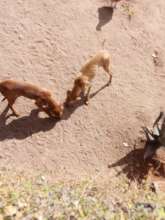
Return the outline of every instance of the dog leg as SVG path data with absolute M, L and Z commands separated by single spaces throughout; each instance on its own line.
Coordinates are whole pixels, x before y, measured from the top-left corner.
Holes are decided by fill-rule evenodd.
M 112 74 L 110 73 L 108 73 L 109 77 L 109 82 L 108 80 L 107 86 L 111 86 L 110 85 L 112 81 Z
M 109 65 L 103 65 L 103 67 L 106 73 L 108 74 L 109 78 L 108 83 L 107 81 L 107 86 L 109 86 L 111 84 L 112 80 L 112 76 Z
M 9 96 L 11 97 L 7 97 L 8 102 L 8 106 L 12 111 L 13 115 L 16 115 L 14 116 L 19 117 L 19 115 L 13 107 L 13 105 L 17 97 Z
M 87 92 L 85 99 L 85 104 L 88 105 L 89 103 L 90 95 L 91 87 L 92 87 L 89 83 L 88 87 Z
M 154 168 L 154 173 L 155 175 L 159 175 L 159 170 L 161 167 L 161 162 L 159 161 L 157 161 L 158 163 L 155 169 Z

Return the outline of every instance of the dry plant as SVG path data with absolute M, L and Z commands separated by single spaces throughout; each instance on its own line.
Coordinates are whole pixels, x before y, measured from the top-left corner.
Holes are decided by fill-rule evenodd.
M 129 20 L 131 20 L 134 15 L 134 11 L 132 7 L 131 8 L 129 3 L 124 3 L 123 2 L 122 7 L 124 11 L 128 17 Z

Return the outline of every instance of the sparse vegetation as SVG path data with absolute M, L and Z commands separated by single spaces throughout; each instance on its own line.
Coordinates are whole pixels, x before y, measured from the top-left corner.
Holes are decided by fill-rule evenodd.
M 0 6 L 1 80 L 11 78 L 33 83 L 45 88 L 49 88 L 58 98 L 61 103 L 68 95 L 66 93 L 76 76 L 80 78 L 76 73 L 87 57 L 104 48 L 112 57 L 112 72 L 114 79 L 110 88 L 102 87 L 104 80 L 101 67 L 98 71 L 99 78 L 93 83 L 91 98 L 91 104 L 87 107 L 80 98 L 74 105 L 67 108 L 61 122 L 43 117 L 38 111 L 34 110 L 29 114 L 32 104 L 28 103 L 23 99 L 18 102 L 18 109 L 22 115 L 18 118 L 6 117 L 6 102 L 1 103 L 0 128 L 0 220 L 158 220 L 165 220 L 165 191 L 165 182 L 159 179 L 165 168 L 158 169 L 157 163 L 162 159 L 162 154 L 155 145 L 154 159 L 149 157 L 152 161 L 144 160 L 145 152 L 142 130 L 142 126 L 151 126 L 151 122 L 159 110 L 164 108 L 165 104 L 164 95 L 164 75 L 165 71 L 164 62 L 164 33 L 165 27 L 164 16 L 165 4 L 163 0 L 152 2 L 148 0 L 142 1 L 117 0 L 93 1 L 58 1 L 51 0 L 45 1 L 2 0 Z M 55 104 L 49 96 L 45 101 L 45 90 L 42 95 L 37 106 L 50 116 L 56 116 Z M 77 84 L 77 88 L 72 91 L 80 91 L 80 87 L 88 86 L 87 74 L 84 74 L 83 86 Z M 99 64 L 109 73 L 109 63 L 100 58 Z M 63 110 L 63 106 L 59 106 L 59 115 Z M 32 170 L 33 174 L 27 174 L 28 170 Z M 92 178 L 82 179 L 85 175 Z M 64 181 L 55 180 L 56 176 Z M 15 171 L 7 169 L 13 167 Z M 36 174 L 38 170 L 43 173 Z M 159 139 L 159 144 L 164 145 Z M 90 71 L 96 70 L 92 67 Z M 88 79 L 92 78 L 90 73 Z M 32 93 L 30 88 L 30 99 Z
M 165 219 L 165 202 L 164 195 L 159 196 L 150 190 L 149 186 L 145 183 L 139 187 L 134 183 L 130 185 L 127 179 L 123 177 L 116 183 L 115 178 L 108 187 L 91 180 L 82 181 L 73 185 L 72 183 L 66 185 L 60 182 L 53 184 L 49 183 L 44 176 L 28 177 L 23 174 L 14 174 L 8 171 L 6 172 L 2 171 L 0 175 L 0 219 L 50 219 L 63 220 L 68 219 L 72 220 L 81 219 L 91 220 L 94 219 L 103 220 L 115 219 L 113 220 L 122 219 L 145 219 Z
M 131 7 L 129 3 L 123 3 L 122 6 L 123 10 L 128 17 L 129 20 L 131 20 L 134 15 L 134 11 L 132 7 Z

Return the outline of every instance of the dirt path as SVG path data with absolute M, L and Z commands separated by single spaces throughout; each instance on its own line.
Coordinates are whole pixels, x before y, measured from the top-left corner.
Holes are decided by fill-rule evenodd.
M 164 93 L 165 89 L 165 69 L 163 61 L 165 57 L 165 4 L 164 0 L 153 1 L 147 0 L 143 1 L 133 0 L 130 4 L 134 14 L 130 22 L 120 3 L 114 12 L 108 9 L 103 8 L 103 2 L 94 0 L 58 0 L 42 0 L 38 1 L 32 0 L 0 0 L 0 59 L 1 79 L 11 78 L 29 81 L 52 90 L 57 100 L 61 101 L 65 99 L 66 90 L 71 87 L 77 72 L 88 57 L 103 48 L 109 50 L 112 56 L 113 80 L 112 86 L 103 90 L 92 99 L 89 106 L 80 105 L 63 120 L 55 124 L 51 121 L 43 117 L 37 118 L 35 109 L 30 113 L 34 106 L 29 100 L 19 99 L 15 107 L 23 116 L 17 119 L 11 118 L 5 122 L 2 114 L 0 118 L 0 167 L 7 167 L 25 170 L 45 170 L 58 177 L 76 178 L 90 175 L 103 174 L 109 174 L 108 164 L 115 162 L 127 154 L 133 147 L 123 147 L 123 142 L 133 144 L 140 134 L 141 126 L 150 125 L 161 109 L 164 109 L 165 103 Z M 100 68 L 93 89 L 93 93 L 107 82 L 107 76 Z M 156 68 L 151 57 L 155 49 L 160 53 L 160 63 Z M 4 110 L 6 103 L 2 103 L 0 110 Z

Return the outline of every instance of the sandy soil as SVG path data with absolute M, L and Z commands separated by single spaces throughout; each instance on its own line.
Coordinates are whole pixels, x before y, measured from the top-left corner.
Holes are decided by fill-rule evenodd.
M 0 64 L 1 80 L 8 78 L 30 81 L 51 90 L 58 101 L 64 102 L 67 89 L 71 88 L 76 74 L 87 59 L 101 49 L 107 49 L 111 53 L 112 59 L 113 82 L 111 86 L 104 89 L 92 98 L 89 106 L 79 104 L 76 108 L 67 110 L 63 120 L 56 123 L 49 119 L 43 114 L 38 119 L 34 104 L 29 100 L 20 98 L 14 106 L 22 116 L 17 119 L 13 117 L 5 121 L 3 113 L 0 117 L 0 167 L 6 167 L 23 170 L 44 171 L 60 178 L 66 177 L 74 179 L 92 175 L 107 175 L 111 172 L 107 165 L 119 160 L 130 152 L 135 141 L 142 135 L 140 132 L 143 125 L 151 125 L 160 110 L 164 109 L 165 103 L 164 93 L 165 89 L 165 69 L 163 61 L 165 57 L 165 4 L 164 0 L 153 1 L 149 0 L 141 1 L 135 0 L 129 1 L 130 7 L 134 13 L 130 22 L 127 13 L 120 2 L 116 10 L 106 9 L 103 1 L 89 0 L 39 0 L 0 0 Z M 96 91 L 107 82 L 107 75 L 99 68 L 92 91 Z M 154 64 L 152 56 L 155 49 L 159 52 L 159 59 L 158 66 Z M 0 109 L 2 113 L 7 103 L 3 102 Z M 127 142 L 129 146 L 123 146 L 123 142 Z

